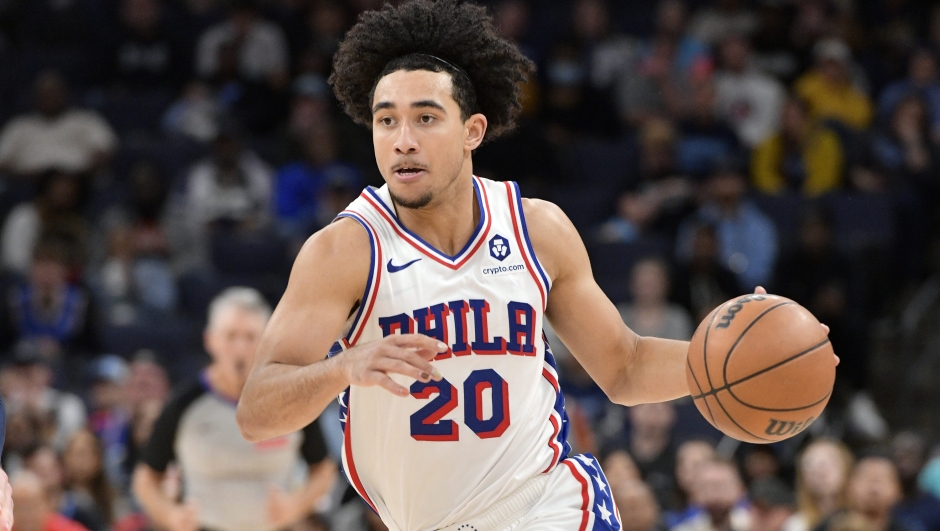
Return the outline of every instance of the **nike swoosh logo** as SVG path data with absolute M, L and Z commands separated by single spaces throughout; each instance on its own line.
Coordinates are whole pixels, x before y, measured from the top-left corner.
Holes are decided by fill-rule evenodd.
M 389 260 L 387 264 L 387 271 L 390 273 L 394 273 L 405 269 L 410 266 L 416 262 L 421 260 L 421 258 L 418 258 L 402 265 L 396 266 L 392 264 L 392 259 Z

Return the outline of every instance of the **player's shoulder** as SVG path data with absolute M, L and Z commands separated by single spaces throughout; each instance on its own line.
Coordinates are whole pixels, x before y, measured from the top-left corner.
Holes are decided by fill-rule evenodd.
M 292 292 L 300 289 L 299 293 L 308 293 L 312 289 L 320 293 L 326 290 L 353 296 L 361 295 L 366 283 L 373 257 L 373 242 L 365 228 L 356 219 L 341 217 L 312 235 L 301 248 L 295 260 L 288 288 Z
M 302 247 L 298 255 L 298 259 L 315 260 L 319 262 L 347 262 L 360 258 L 369 261 L 372 250 L 372 242 L 365 228 L 355 219 L 347 217 L 340 217 L 308 238 Z
M 583 243 L 577 230 L 562 209 L 552 202 L 539 199 L 522 198 L 522 207 L 526 223 L 526 230 L 539 260 L 548 270 L 551 277 L 555 279 L 556 273 L 573 257 L 572 250 L 583 248 Z

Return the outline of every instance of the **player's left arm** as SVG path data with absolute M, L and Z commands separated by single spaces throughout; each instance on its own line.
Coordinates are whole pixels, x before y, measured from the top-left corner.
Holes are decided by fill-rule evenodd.
M 616 308 L 595 282 L 586 249 L 576 229 L 564 213 L 555 205 L 544 201 L 524 199 L 523 204 L 529 235 L 536 253 L 552 282 L 546 315 L 556 333 L 580 363 L 613 402 L 626 405 L 675 399 L 689 394 L 685 371 L 689 346 L 688 342 L 638 336 L 624 324 Z

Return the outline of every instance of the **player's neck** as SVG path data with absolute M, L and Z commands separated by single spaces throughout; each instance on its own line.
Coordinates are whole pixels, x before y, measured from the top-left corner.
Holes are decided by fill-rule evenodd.
M 410 209 L 395 205 L 396 214 L 403 225 L 433 247 L 450 256 L 454 256 L 463 248 L 473 235 L 481 215 L 470 169 L 466 169 L 466 175 L 460 175 L 449 187 L 444 190 L 428 205 L 419 209 Z

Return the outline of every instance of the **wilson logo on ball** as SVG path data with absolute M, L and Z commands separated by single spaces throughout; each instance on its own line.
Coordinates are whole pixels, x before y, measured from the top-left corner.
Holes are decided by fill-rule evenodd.
M 716 326 L 716 328 L 728 328 L 733 320 L 736 314 L 743 309 L 743 304 L 752 301 L 762 301 L 766 299 L 766 297 L 759 295 L 750 295 L 738 299 L 735 304 L 732 305 L 727 309 L 725 314 L 721 317 L 719 322 Z
M 791 435 L 800 432 L 811 424 L 815 419 L 811 416 L 807 420 L 802 422 L 786 421 L 782 421 L 771 418 L 770 423 L 764 433 L 771 436 L 778 436 Z

